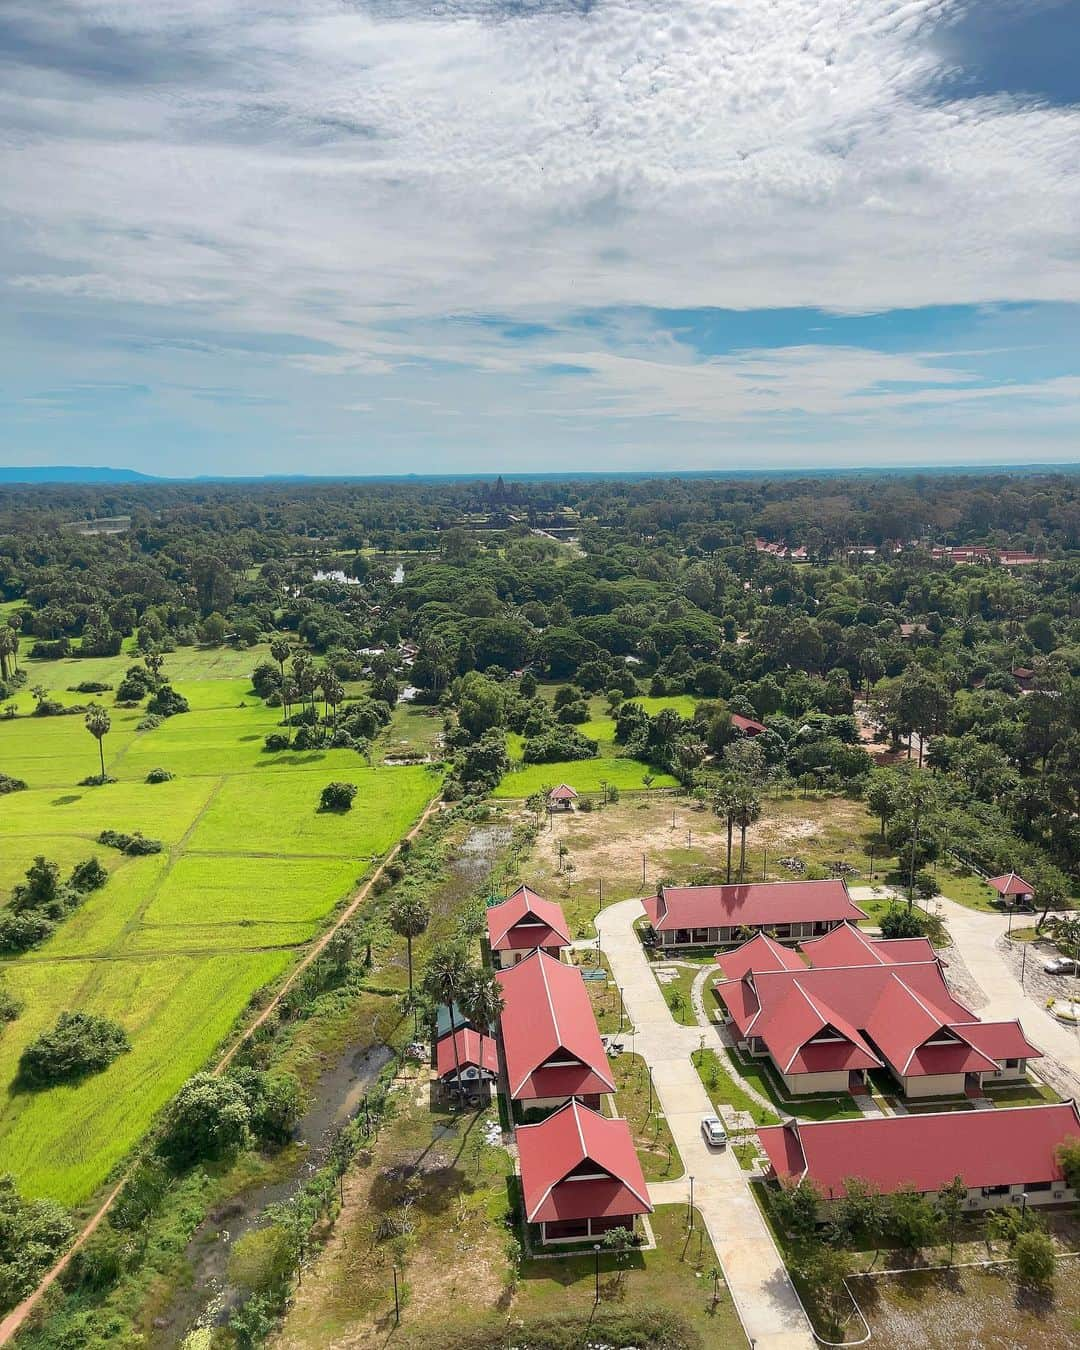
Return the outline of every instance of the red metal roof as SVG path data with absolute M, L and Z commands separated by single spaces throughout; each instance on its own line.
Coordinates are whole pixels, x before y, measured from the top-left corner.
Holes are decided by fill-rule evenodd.
M 578 797 L 578 793 L 571 787 L 565 784 L 561 784 L 551 790 L 549 794 L 549 799 L 562 801 L 573 800 Z
M 938 961 L 903 964 L 872 964 L 831 968 L 814 967 L 801 971 L 759 971 L 738 982 L 718 985 L 715 993 L 728 1009 L 741 1035 L 760 1037 L 774 1061 L 787 1072 L 809 1072 L 795 1067 L 797 1053 L 819 1033 L 814 1028 L 828 1025 L 865 1054 L 880 1054 L 898 1076 L 992 1070 L 997 1064 L 965 1034 L 977 1017 L 950 994 Z
M 809 1177 L 827 1197 L 845 1194 L 845 1180 L 855 1177 L 870 1182 L 885 1194 L 909 1185 L 922 1192 L 937 1191 L 959 1175 L 970 1188 L 1061 1180 L 1062 1174 L 1056 1158 L 1057 1147 L 1069 1137 L 1080 1137 L 1080 1115 L 1074 1102 L 971 1112 L 949 1112 L 809 1123 L 796 1121 L 759 1130 L 759 1138 L 778 1177 Z
M 783 946 L 763 933 L 759 933 L 730 952 L 717 954 L 716 960 L 725 978 L 729 980 L 739 980 L 750 970 L 802 970 L 807 967 L 795 950 Z
M 811 965 L 818 968 L 856 965 L 905 963 L 935 960 L 932 944 L 925 938 L 895 939 L 872 939 L 860 929 L 850 924 L 843 924 L 821 937 L 804 941 L 800 944 Z
M 437 1074 L 439 1078 L 454 1074 L 458 1068 L 472 1067 L 481 1068 L 493 1074 L 497 1074 L 498 1066 L 496 1043 L 492 1037 L 480 1034 L 470 1027 L 457 1031 L 453 1037 L 446 1035 L 439 1040 L 436 1049 Z M 457 1064 L 455 1064 L 455 1041 L 457 1045 Z
M 768 927 L 793 922 L 860 920 L 868 916 L 851 901 L 844 880 L 822 880 L 679 887 L 663 887 L 652 909 L 649 901 L 642 901 L 656 931 L 686 928 L 754 926 Z
M 976 1022 L 958 1025 L 956 1029 L 962 1032 L 968 1041 L 984 1054 L 995 1060 L 1042 1058 L 1043 1053 L 1028 1040 L 1018 1020 L 997 1022 Z
M 628 1217 L 652 1212 L 648 1191 L 627 1122 L 622 1118 L 608 1119 L 575 1101 L 568 1103 L 539 1124 L 517 1127 L 515 1138 L 518 1150 L 526 1219 L 532 1223 L 580 1219 Z
M 766 729 L 764 724 L 754 719 L 733 713 L 731 713 L 731 724 L 739 731 L 748 735 L 757 735 L 763 733 Z
M 988 879 L 988 884 L 1002 896 L 1021 895 L 1029 895 L 1034 894 L 1034 887 L 1013 871 L 1008 874 Z
M 545 899 L 526 886 L 521 886 L 503 902 L 486 910 L 489 942 L 492 950 L 519 950 L 540 947 L 561 947 L 570 945 L 571 940 L 561 906 L 557 903 Z
M 524 1100 L 573 1095 L 592 1095 L 614 1091 L 614 1084 L 588 995 L 580 971 L 537 950 L 516 965 L 495 974 L 503 989 L 504 1005 L 500 1019 L 505 1063 L 511 1098 Z

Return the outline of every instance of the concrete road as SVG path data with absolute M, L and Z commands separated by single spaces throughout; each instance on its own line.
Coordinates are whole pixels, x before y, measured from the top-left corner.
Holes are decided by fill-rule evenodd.
M 749 1340 L 759 1350 L 805 1350 L 816 1342 L 770 1232 L 749 1190 L 744 1174 L 731 1150 L 717 1151 L 707 1147 L 700 1132 L 701 1118 L 713 1110 L 690 1056 L 706 1035 L 708 1045 L 715 1039 L 707 1030 L 676 1025 L 631 926 L 643 913 L 639 900 L 627 900 L 604 909 L 597 921 L 602 946 L 635 1030 L 634 1047 L 651 1068 L 654 1086 L 688 1174 L 687 1179 L 653 1185 L 649 1188 L 654 1204 L 689 1200 L 689 1174 L 694 1176 L 694 1203 L 703 1218 Z

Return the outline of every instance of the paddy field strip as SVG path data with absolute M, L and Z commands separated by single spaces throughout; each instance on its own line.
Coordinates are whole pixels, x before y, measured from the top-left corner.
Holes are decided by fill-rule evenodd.
M 371 866 L 408 830 L 441 785 L 440 773 L 425 767 L 371 767 L 350 750 L 267 754 L 262 738 L 277 725 L 278 713 L 259 702 L 230 661 L 224 674 L 181 680 L 170 655 L 166 675 L 190 701 L 192 710 L 146 733 L 135 730 L 143 712 L 114 707 L 111 693 L 95 696 L 109 710 L 113 725 L 104 742 L 107 771 L 119 781 L 95 788 L 76 785 L 97 768 L 97 749 L 80 716 L 0 720 L 0 771 L 26 780 L 30 789 L 0 798 L 0 897 L 5 897 L 38 853 L 58 862 L 64 870 L 94 854 L 110 870 L 109 882 L 63 922 L 45 945 L 0 963 L 5 981 L 24 1008 L 0 1039 L 0 1171 L 12 1171 L 23 1193 L 78 1204 L 93 1194 L 185 1079 L 208 1061 L 257 990 L 280 977 Z M 22 1047 L 67 1008 L 102 1013 L 124 1024 L 133 1047 L 104 1072 L 81 1083 L 28 1094 L 14 1085 Z M 84 678 L 118 682 L 129 658 L 108 662 L 26 662 L 31 683 L 61 689 Z M 95 842 L 104 827 L 161 839 L 161 854 L 130 858 Z M 321 788 L 336 778 L 356 783 L 359 790 L 351 811 L 339 815 L 318 810 Z M 208 672 L 223 668 L 215 658 L 240 655 L 251 670 L 259 655 L 206 652 Z M 160 765 L 176 775 L 170 782 L 147 784 L 146 772 Z

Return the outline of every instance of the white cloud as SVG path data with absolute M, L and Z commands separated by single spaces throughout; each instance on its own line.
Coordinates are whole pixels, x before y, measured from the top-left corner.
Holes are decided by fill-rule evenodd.
M 409 395 L 415 361 L 457 362 L 499 380 L 536 379 L 536 353 L 471 329 L 448 335 L 451 316 L 486 312 L 520 318 L 618 306 L 756 308 L 814 306 L 843 312 L 1009 300 L 1080 300 L 1075 238 L 1080 212 L 1080 111 L 993 98 L 938 104 L 927 93 L 939 66 L 928 38 L 959 0 L 601 0 L 591 5 L 533 0 L 512 10 L 474 0 L 425 5 L 418 0 L 187 0 L 168 8 L 130 0 L 6 0 L 9 63 L 0 84 L 0 269 L 22 299 L 144 307 L 162 329 L 294 334 L 336 350 L 296 357 L 308 373 L 387 382 Z M 785 412 L 828 416 L 988 398 L 986 389 L 881 390 L 882 380 L 962 386 L 970 375 L 872 352 L 816 348 L 699 361 L 657 333 L 605 330 L 601 349 L 579 352 L 560 334 L 540 349 L 544 360 L 582 363 L 594 373 L 587 386 L 552 393 L 550 411 L 604 416 L 661 413 L 716 420 Z M 346 410 L 367 410 L 373 390 L 361 383 Z M 1052 396 L 1074 402 L 1076 389 L 1057 386 Z

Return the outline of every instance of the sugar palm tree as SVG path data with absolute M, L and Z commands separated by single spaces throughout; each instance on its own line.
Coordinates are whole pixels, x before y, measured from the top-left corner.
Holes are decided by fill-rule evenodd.
M 737 804 L 735 790 L 736 785 L 732 779 L 724 777 L 719 783 L 713 795 L 713 809 L 715 814 L 725 819 L 727 836 L 726 867 L 726 882 L 731 883 L 732 861 L 732 845 L 736 808 Z
M 503 1002 L 502 989 L 493 970 L 485 967 L 471 967 L 467 973 L 458 1000 L 461 1011 L 477 1030 L 485 1034 L 491 1034 L 502 1010 Z
M 414 938 L 421 936 L 426 931 L 431 915 L 430 908 L 420 896 L 401 895 L 397 897 L 389 909 L 388 920 L 391 927 L 398 936 L 405 938 L 407 945 L 408 975 L 410 997 L 414 991 L 412 946 Z
M 99 749 L 100 771 L 101 780 L 105 779 L 105 770 L 103 754 L 103 738 L 109 731 L 111 727 L 111 720 L 107 711 L 98 705 L 92 704 L 85 715 L 85 724 L 89 732 L 97 741 Z
M 745 880 L 746 835 L 748 827 L 761 816 L 761 801 L 755 789 L 748 783 L 738 784 L 735 793 L 735 822 L 740 830 L 740 846 L 739 877 L 740 883 Z
M 270 642 L 270 655 L 279 665 L 283 684 L 285 677 L 285 662 L 289 657 L 291 650 L 291 644 L 283 638 L 276 638 Z
M 423 982 L 424 993 L 437 1007 L 441 1004 L 447 1006 L 450 1014 L 451 1041 L 454 1054 L 455 1074 L 455 1090 L 460 1092 L 460 1065 L 453 1011 L 455 1003 L 460 1008 L 459 1000 L 467 981 L 469 968 L 464 948 L 459 943 L 441 942 L 434 947 L 426 967 Z

